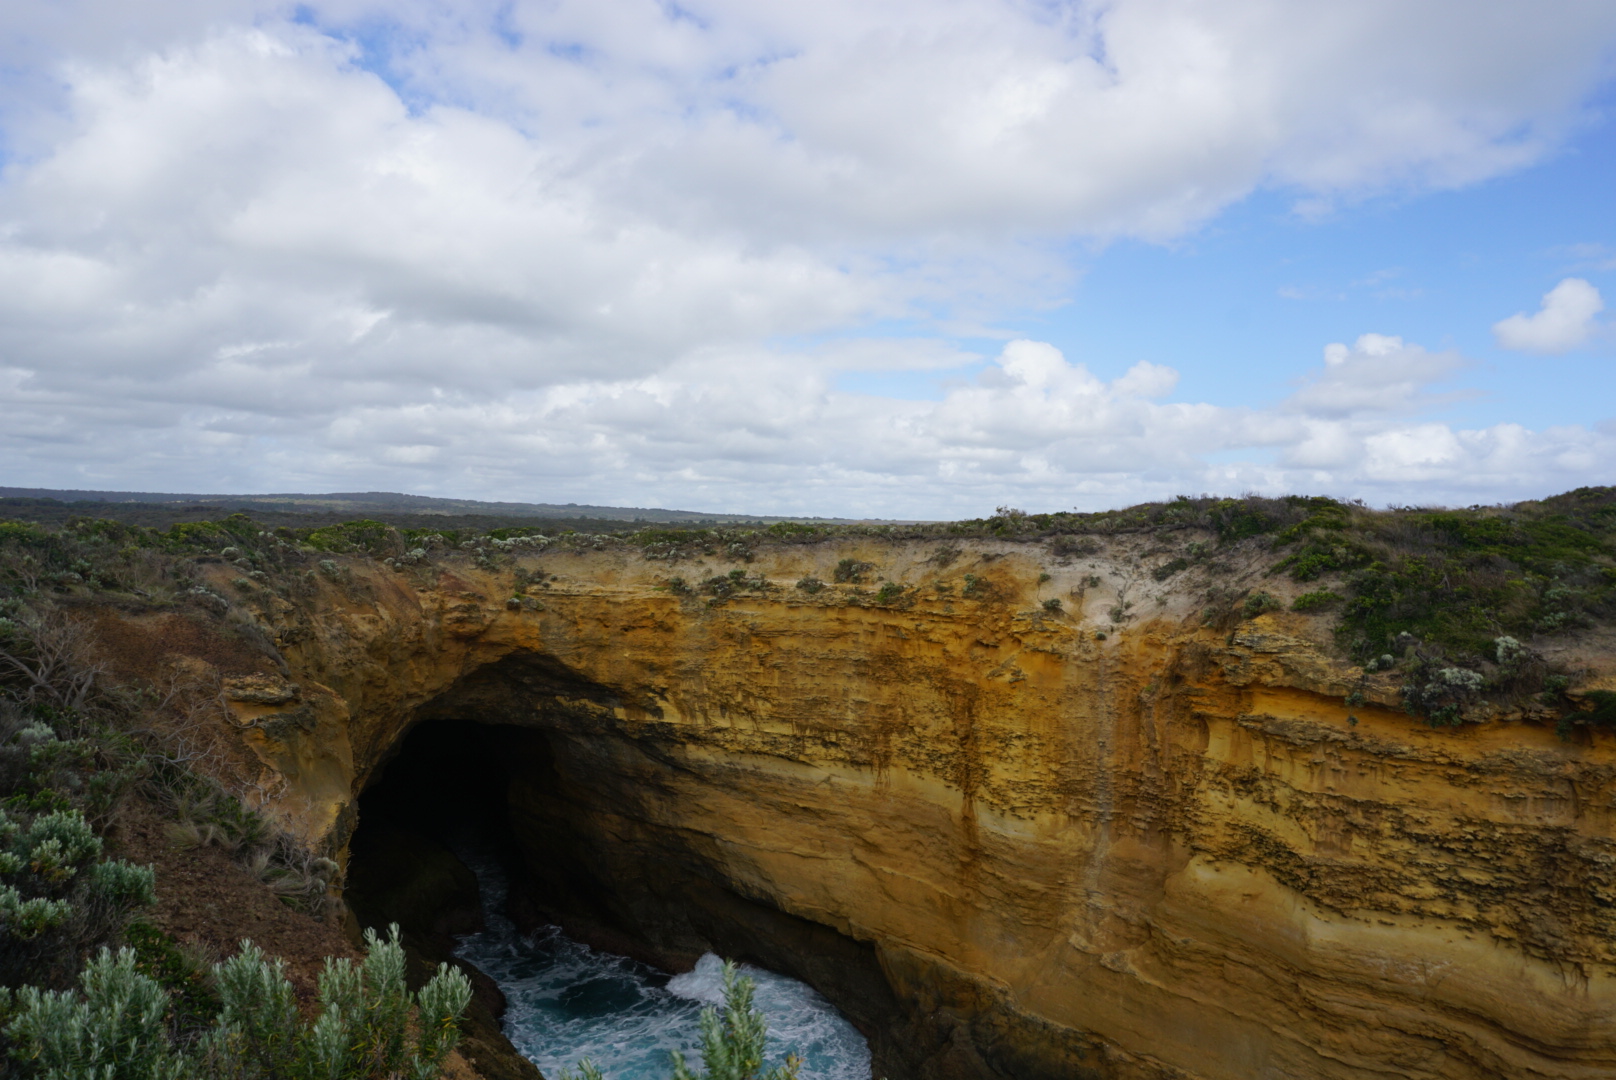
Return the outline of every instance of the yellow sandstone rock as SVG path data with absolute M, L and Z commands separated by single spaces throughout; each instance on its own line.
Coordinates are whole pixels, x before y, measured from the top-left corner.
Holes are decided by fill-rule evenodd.
M 356 797 L 414 721 L 432 718 L 524 725 L 537 734 L 511 785 L 512 817 L 531 852 L 548 852 L 560 888 L 574 864 L 621 923 L 669 950 L 738 941 L 821 958 L 792 961 L 872 1029 L 879 1062 L 917 1077 L 1296 1078 L 1611 1078 L 1616 1063 L 1616 740 L 1600 732 L 1563 743 L 1550 727 L 1508 720 L 1435 731 L 1396 709 L 1396 686 L 1348 666 L 1329 646 L 1328 619 L 1277 611 L 1220 630 L 1202 626 L 1199 595 L 1181 579 L 1153 584 L 1116 550 L 1060 564 L 1038 549 L 975 541 L 942 566 L 924 545 L 829 543 L 762 549 L 753 563 L 653 561 L 619 550 L 526 554 L 488 570 L 464 555 L 392 570 L 361 559 L 286 610 L 262 613 L 292 667 L 288 679 L 226 688 L 227 703 L 271 776 L 272 810 L 308 837 L 341 845 L 354 828 Z M 664 587 L 674 574 L 693 581 L 739 567 L 774 584 L 716 601 Z M 795 589 L 805 574 L 828 582 L 847 557 L 874 564 L 869 585 Z M 543 567 L 548 585 L 513 597 L 512 569 Z M 875 575 L 908 587 L 893 603 L 877 605 Z M 1367 702 L 1348 711 L 1342 699 L 1357 688 Z M 966 572 L 984 600 L 961 596 Z

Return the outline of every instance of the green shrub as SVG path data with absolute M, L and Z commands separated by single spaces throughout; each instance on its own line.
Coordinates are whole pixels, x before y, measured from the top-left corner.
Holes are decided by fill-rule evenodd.
M 8 935 L 22 941 L 31 941 L 46 931 L 61 926 L 73 909 L 67 901 L 38 897 L 25 900 L 14 886 L 0 886 L 0 916 Z
M 744 569 L 734 569 L 723 575 L 713 575 L 699 584 L 700 591 L 710 594 L 716 599 L 723 599 L 744 592 L 767 592 L 773 587 L 763 575 L 749 576 Z
M 1402 509 L 1380 514 L 1357 511 L 1332 522 L 1314 516 L 1276 536 L 1276 543 L 1297 543 L 1297 550 L 1276 566 L 1303 581 L 1337 570 L 1349 576 L 1337 639 L 1359 660 L 1375 656 L 1400 634 L 1409 634 L 1431 647 L 1461 657 L 1485 657 L 1500 634 L 1558 633 L 1616 615 L 1616 568 L 1611 545 L 1616 536 L 1616 488 L 1584 488 L 1550 499 L 1507 507 L 1473 507 L 1466 510 Z
M 722 1012 L 713 1008 L 703 1009 L 700 1022 L 703 1069 L 701 1080 L 795 1080 L 801 1064 L 793 1055 L 785 1065 L 760 1073 L 766 1045 L 767 1022 L 762 1013 L 753 1007 L 754 984 L 750 978 L 738 977 L 734 962 L 726 962 L 724 969 L 724 1006 Z M 673 1080 L 698 1080 L 697 1075 L 691 1072 L 682 1053 L 673 1052 Z
M 711 538 L 712 534 L 710 530 L 701 528 L 687 529 L 672 527 L 662 528 L 650 527 L 636 531 L 630 539 L 643 547 L 656 545 L 678 545 L 703 542 Z
M 1601 690 L 1590 690 L 1581 695 L 1591 708 L 1581 709 L 1574 707 L 1564 694 L 1571 681 L 1563 676 L 1552 676 L 1544 682 L 1551 683 L 1540 696 L 1542 702 L 1565 709 L 1557 725 L 1557 731 L 1562 739 L 1569 739 L 1575 727 L 1594 727 L 1608 730 L 1616 728 L 1616 692 Z
M 1584 714 L 1585 722 L 1606 728 L 1616 728 L 1616 692 L 1601 690 L 1589 690 L 1583 696 L 1593 707 Z
M 120 862 L 98 862 L 103 844 L 78 809 L 59 809 L 38 814 L 25 824 L 0 811 L 0 984 L 15 985 L 25 979 L 61 985 L 67 981 L 84 951 L 114 932 L 132 911 L 155 902 L 153 869 Z
M 1164 581 L 1185 569 L 1190 565 L 1189 559 L 1177 557 L 1155 568 L 1150 575 L 1158 582 Z
M 1405 654 L 1400 665 L 1406 679 L 1400 690 L 1406 712 L 1424 719 L 1432 727 L 1456 726 L 1466 721 L 1467 708 L 1480 700 L 1489 685 L 1487 677 L 1478 671 L 1453 664 L 1440 649 L 1418 641 L 1408 634 L 1396 639 Z
M 1322 589 L 1300 595 L 1293 601 L 1292 610 L 1300 612 L 1307 612 L 1323 610 L 1339 605 L 1344 599 L 1340 594 L 1331 589 Z
M 1058 558 L 1065 559 L 1095 555 L 1100 549 L 1100 544 L 1092 538 L 1086 537 L 1057 536 L 1050 545 L 1051 554 Z
M 301 540 L 318 551 L 338 553 L 360 552 L 378 556 L 397 554 L 405 549 L 404 539 L 396 529 L 383 523 L 371 520 L 358 520 L 303 531 Z
M 1218 500 L 1208 511 L 1211 526 L 1222 542 L 1230 543 L 1272 531 L 1281 523 L 1281 515 L 1268 505 L 1266 500 L 1246 498 Z
M 164 545 L 172 550 L 180 550 L 202 548 L 213 549 L 222 542 L 231 539 L 231 534 L 220 524 L 210 521 L 200 522 L 175 524 L 169 528 L 162 538 Z
M 211 985 L 209 967 L 192 952 L 181 946 L 171 935 L 144 921 L 135 920 L 123 930 L 124 941 L 135 954 L 137 971 L 159 983 L 170 994 L 171 1014 L 181 1029 L 190 1030 L 205 1026 L 219 1010 L 219 1000 Z
M 175 1052 L 167 1033 L 168 995 L 156 981 L 138 971 L 134 951 L 122 948 L 115 954 L 105 949 L 83 969 L 79 991 L 45 991 L 26 985 L 16 994 L 16 1015 L 5 1032 L 17 1045 L 16 1055 L 25 1073 L 53 1080 L 179 1080 L 191 1074 L 183 1057 Z
M 888 604 L 893 603 L 902 597 L 905 591 L 904 586 L 897 582 L 889 581 L 882 584 L 875 597 L 877 603 Z
M 805 576 L 796 583 L 796 588 L 811 595 L 816 594 L 825 588 L 825 583 L 813 576 Z
M 471 998 L 470 982 L 463 973 L 443 965 L 417 996 L 405 986 L 405 956 L 396 925 L 386 941 L 367 931 L 364 961 L 328 960 L 319 982 L 320 1015 L 311 1023 L 304 1023 L 282 965 L 245 941 L 237 955 L 212 968 L 219 1008 L 209 1027 L 190 1047 L 177 1043 L 165 1020 L 172 1007 L 169 991 L 143 967 L 135 949 L 104 950 L 83 969 L 79 991 L 50 992 L 26 986 L 16 994 L 14 1017 L 5 1030 L 26 1073 L 49 1080 L 275 1080 L 298 1078 L 345 1080 L 432 1080 L 442 1075 L 444 1061 L 458 1041 L 459 1020 Z
M 1044 611 L 1055 614 L 1060 614 L 1063 610 L 1063 606 L 1062 601 L 1058 598 L 1048 598 L 1043 601 L 1041 606 Z
M 1242 612 L 1245 618 L 1254 618 L 1267 612 L 1281 609 L 1284 605 L 1276 598 L 1265 591 L 1258 591 L 1250 594 L 1245 600 L 1242 608 Z
M 833 573 L 833 580 L 840 584 L 859 584 L 863 583 L 867 574 L 876 568 L 873 564 L 856 560 L 851 558 L 845 558 L 839 561 Z
M 825 531 L 818 526 L 804 523 L 781 521 L 772 524 L 765 530 L 768 535 L 777 539 L 792 541 L 810 541 L 820 538 Z

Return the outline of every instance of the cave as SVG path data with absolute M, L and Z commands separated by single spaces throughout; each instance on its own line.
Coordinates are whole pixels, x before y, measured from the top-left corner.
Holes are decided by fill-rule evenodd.
M 670 794 L 657 781 L 676 765 L 653 738 L 632 738 L 597 722 L 602 710 L 622 707 L 612 689 L 581 678 L 550 657 L 517 654 L 476 670 L 414 713 L 402 736 L 380 749 L 358 802 L 358 821 L 350 838 L 345 897 L 354 930 L 400 924 L 418 980 L 451 955 L 456 936 L 481 929 L 485 918 L 477 877 L 464 857 L 470 852 L 497 865 L 508 883 L 504 914 L 523 932 L 555 924 L 574 940 L 671 974 L 684 972 L 708 951 L 802 981 L 828 999 L 869 1041 L 874 1075 L 899 1080 L 914 1076 L 983 1075 L 979 1070 L 939 1070 L 949 1033 L 902 1010 L 872 947 L 738 889 L 711 854 L 724 838 L 666 827 L 653 805 Z M 474 975 L 478 994 L 468 1021 L 467 1054 L 485 1075 L 503 1080 L 539 1075 L 498 1032 L 503 996 L 491 979 Z

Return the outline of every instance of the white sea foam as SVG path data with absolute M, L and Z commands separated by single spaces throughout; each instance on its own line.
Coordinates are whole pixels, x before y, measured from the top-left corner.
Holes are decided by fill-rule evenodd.
M 501 914 L 506 886 L 493 861 L 467 859 L 480 878 L 488 914 L 486 931 L 463 938 L 457 954 L 493 978 L 508 997 L 505 1030 L 515 1046 L 552 1078 L 587 1056 L 612 1080 L 665 1080 L 671 1074 L 670 1053 L 680 1049 L 695 1062 L 700 1009 L 722 1003 L 722 960 L 709 953 L 690 972 L 670 978 L 642 964 L 576 943 L 552 926 L 524 939 Z M 871 1080 L 868 1044 L 852 1025 L 809 985 L 744 964 L 741 971 L 756 982 L 755 1005 L 769 1018 L 769 1064 L 781 1062 L 790 1051 L 804 1058 L 803 1080 Z
M 677 996 L 699 1002 L 705 1005 L 720 1005 L 724 1002 L 723 979 L 723 961 L 714 954 L 709 953 L 702 956 L 692 971 L 675 976 L 668 981 L 667 990 Z

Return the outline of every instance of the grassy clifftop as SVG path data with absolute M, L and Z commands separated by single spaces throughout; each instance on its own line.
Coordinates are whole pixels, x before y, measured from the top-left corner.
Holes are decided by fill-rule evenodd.
M 1508 506 L 1376 509 L 1323 497 L 1180 498 L 1099 513 L 1030 514 L 1005 507 L 991 517 L 957 522 L 895 525 L 777 522 L 771 525 L 643 526 L 629 531 L 579 532 L 579 522 L 536 522 L 496 527 L 398 524 L 374 520 L 277 528 L 241 514 L 159 528 L 79 516 L 57 524 L 0 520 L 0 620 L 14 620 L 47 608 L 102 603 L 208 608 L 251 648 L 274 652 L 232 597 L 217 596 L 198 584 L 197 567 L 222 561 L 237 565 L 242 595 L 265 589 L 288 595 L 331 554 L 362 556 L 400 566 L 456 556 L 492 561 L 519 549 L 628 550 L 672 562 L 696 553 L 745 564 L 767 546 L 859 540 L 935 542 L 943 559 L 951 546 L 976 540 L 1038 547 L 1049 561 L 1069 562 L 1126 537 L 1144 572 L 1163 582 L 1197 568 L 1208 572 L 1184 577 L 1204 583 L 1207 623 L 1256 614 L 1275 601 L 1259 588 L 1228 596 L 1214 584 L 1226 559 L 1256 560 L 1308 587 L 1294 606 L 1332 620 L 1335 641 L 1345 656 L 1368 669 L 1406 671 L 1410 711 L 1436 723 L 1462 721 L 1465 702 L 1478 696 L 1556 703 L 1573 722 L 1616 722 L 1616 702 L 1584 695 L 1571 701 L 1580 674 L 1542 659 L 1558 643 L 1599 632 L 1616 618 L 1616 488 L 1600 486 Z M 872 602 L 899 602 L 903 590 L 888 586 Z

